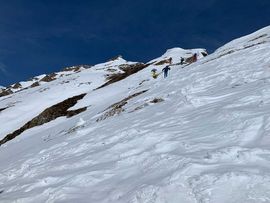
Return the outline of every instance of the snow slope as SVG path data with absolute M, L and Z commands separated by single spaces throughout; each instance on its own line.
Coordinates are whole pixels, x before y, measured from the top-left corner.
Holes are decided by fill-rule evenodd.
M 0 98 L 0 109 L 8 107 L 0 112 L 0 139 L 15 130 L 50 106 L 72 96 L 86 93 L 88 94 L 69 110 L 87 107 L 86 111 L 71 118 L 61 117 L 46 124 L 29 129 L 0 147 L 0 202 L 108 202 L 139 203 L 144 202 L 223 203 L 249 203 L 270 202 L 270 92 L 269 88 L 270 82 L 270 26 L 259 31 L 226 44 L 215 52 L 193 64 L 184 67 L 179 65 L 172 66 L 169 78 L 150 79 L 150 72 L 154 67 L 160 72 L 165 65 L 149 65 L 144 69 L 124 79 L 99 89 L 95 89 L 105 82 L 105 76 L 112 67 L 120 73 L 119 65 L 130 63 L 121 58 L 61 77 L 53 81 Z M 167 51 L 163 56 L 152 61 L 159 61 L 172 57 L 174 63 L 178 63 L 180 57 L 187 57 L 190 51 L 176 48 Z M 198 53 L 196 48 L 192 53 Z

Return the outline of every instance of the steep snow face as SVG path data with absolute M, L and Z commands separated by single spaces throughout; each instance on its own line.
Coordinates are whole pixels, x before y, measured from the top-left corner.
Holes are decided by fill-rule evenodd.
M 0 147 L 0 202 L 130 202 L 134 203 L 147 202 L 178 202 L 191 203 L 204 202 L 217 203 L 228 202 L 232 203 L 247 202 L 251 203 L 270 202 L 270 141 L 269 137 L 270 133 L 270 57 L 269 44 L 270 27 L 263 29 L 265 42 L 250 44 L 249 40 L 256 38 L 262 40 L 261 33 L 256 33 L 246 38 L 229 43 L 212 54 L 187 66 L 177 65 L 181 56 L 189 57 L 188 52 L 178 48 L 170 50 L 161 57 L 152 61 L 160 61 L 172 57 L 172 64 L 169 76 L 165 80 L 161 75 L 156 79 L 151 78 L 150 72 L 154 67 L 159 71 L 168 64 L 157 65 L 151 64 L 135 74 L 100 89 L 95 89 L 105 82 L 105 76 L 113 69 L 121 73 L 121 65 L 129 63 L 120 59 L 95 66 L 75 74 L 65 76 L 41 86 L 22 91 L 0 99 L 0 110 L 9 105 L 7 109 L 0 111 L 1 137 L 16 129 L 47 107 L 75 94 L 86 93 L 88 94 L 69 110 L 73 110 L 87 106 L 87 111 L 71 118 L 61 117 L 49 123 L 30 129 Z M 40 88 L 49 88 L 41 94 Z
M 217 48 L 217 52 L 228 49 L 233 48 L 231 49 L 239 48 L 258 43 L 264 43 L 269 42 L 269 38 L 270 38 L 269 34 L 270 26 L 268 26 L 253 33 L 249 35 L 242 37 L 238 39 L 236 39 L 228 43 L 222 47 L 218 49 Z

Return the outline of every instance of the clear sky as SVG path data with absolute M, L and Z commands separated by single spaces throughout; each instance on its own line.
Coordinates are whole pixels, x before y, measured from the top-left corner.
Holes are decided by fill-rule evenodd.
M 270 0 L 138 0 L 1 0 L 0 5 L 0 85 L 8 85 L 15 82 L 27 79 L 38 74 L 53 72 L 67 66 L 82 64 L 94 64 L 102 62 L 120 53 L 126 60 L 145 62 L 159 56 L 168 49 L 173 47 L 192 48 L 206 48 L 210 53 L 232 39 L 248 34 L 261 28 L 270 25 Z

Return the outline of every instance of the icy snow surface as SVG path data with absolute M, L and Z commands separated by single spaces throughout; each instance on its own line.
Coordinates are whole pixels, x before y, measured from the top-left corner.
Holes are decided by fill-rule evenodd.
M 120 64 L 132 63 L 121 59 L 97 65 L 77 73 L 68 74 L 53 81 L 0 98 L 0 108 L 8 108 L 0 112 L 0 139 L 17 129 L 47 108 L 72 96 L 87 92 L 87 95 L 70 109 L 88 107 L 87 111 L 71 118 L 62 117 L 43 125 L 28 130 L 0 147 L 0 202 L 23 202 L 27 203 L 52 202 L 131 203 L 251 203 L 270 202 L 270 37 L 270 26 L 257 32 L 229 43 L 212 54 L 188 66 L 172 66 L 169 77 L 165 79 L 161 75 L 156 79 L 151 78 L 150 70 L 156 68 L 160 72 L 166 64 L 158 66 L 152 65 L 125 79 L 100 89 L 93 90 L 104 83 L 108 68 L 117 68 Z M 149 91 L 129 99 L 123 107 L 123 112 L 98 122 L 95 121 L 102 116 L 111 105 L 143 90 Z M 171 56 L 174 63 L 178 63 L 181 56 L 185 57 L 198 51 L 175 48 L 168 51 L 154 62 Z M 158 103 L 152 102 L 156 97 L 165 100 Z

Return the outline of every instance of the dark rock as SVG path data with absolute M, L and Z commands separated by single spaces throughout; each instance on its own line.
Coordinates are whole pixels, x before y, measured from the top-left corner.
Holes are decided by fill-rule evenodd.
M 52 73 L 52 74 L 47 75 L 40 80 L 40 81 L 45 82 L 50 82 L 56 79 L 57 78 L 55 78 L 57 74 L 56 73 Z
M 164 101 L 164 99 L 160 98 L 154 98 L 154 99 L 149 102 L 152 103 L 159 103 Z
M 208 56 L 208 54 L 205 50 L 205 52 L 201 52 L 201 53 L 204 57 Z
M 75 96 L 67 99 L 61 102 L 46 109 L 41 113 L 23 126 L 19 129 L 11 133 L 6 136 L 0 141 L 0 145 L 1 145 L 13 139 L 25 131 L 31 128 L 42 125 L 56 119 L 56 118 L 64 116 L 71 117 L 76 115 L 86 110 L 87 108 L 85 107 L 80 109 L 74 110 L 69 111 L 68 109 L 75 105 L 78 101 L 82 99 L 86 94 L 80 94 L 82 95 Z
M 106 62 L 114 61 L 120 58 L 122 58 L 122 55 L 118 55 L 114 57 L 113 57 Z
M 35 87 L 40 86 L 39 82 L 35 82 L 29 87 Z
M 4 107 L 6 108 L 0 108 L 0 112 L 3 111 L 9 107 Z
M 141 81 L 139 84 L 139 86 L 143 84 L 145 82 L 149 81 L 149 79 L 148 79 Z
M 249 41 L 250 42 L 255 41 L 256 40 L 267 36 L 267 34 L 262 34 L 264 35 L 261 35 Z
M 92 67 L 91 65 L 76 65 L 78 66 L 67 67 L 61 70 L 63 71 L 67 71 L 80 72 L 80 69 L 83 68 L 88 69 Z
M 123 107 L 128 103 L 128 99 L 129 100 L 144 93 L 148 91 L 149 90 L 143 90 L 145 91 L 138 92 L 129 96 L 126 98 L 112 105 L 106 109 L 105 110 L 106 112 L 101 117 L 96 120 L 96 122 L 98 122 L 106 119 L 115 115 L 117 115 L 124 111 Z
M 19 83 L 17 83 L 13 85 L 12 84 L 12 88 L 17 89 L 22 88 L 22 85 Z
M 155 64 L 155 65 L 159 65 L 170 64 L 172 63 L 172 58 L 168 58 L 170 59 L 167 59 L 160 61 L 156 63 Z
M 6 89 L 4 90 L 0 93 L 0 97 L 6 96 L 12 94 L 13 93 L 10 89 Z
M 119 68 L 125 73 L 115 73 L 107 76 L 107 80 L 108 80 L 106 83 L 95 89 L 99 89 L 124 79 L 133 74 L 136 73 L 150 65 L 151 64 L 135 63 L 137 64 L 125 65 L 119 66 Z

